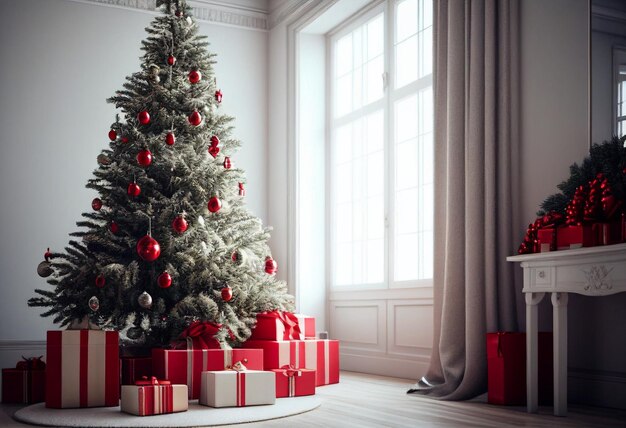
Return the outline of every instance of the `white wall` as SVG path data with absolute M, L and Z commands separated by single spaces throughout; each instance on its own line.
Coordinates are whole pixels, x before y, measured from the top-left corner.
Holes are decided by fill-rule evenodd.
M 33 0 L 7 1 L 1 0 L 3 24 L 0 28 L 0 56 L 3 60 L 0 69 L 0 188 L 2 201 L 0 205 L 2 248 L 0 260 L 0 326 L 0 340 L 44 340 L 46 329 L 54 328 L 49 318 L 39 318 L 39 310 L 28 308 L 26 302 L 36 287 L 49 288 L 48 284 L 36 274 L 36 266 L 42 259 L 46 246 L 58 251 L 65 246 L 82 212 L 89 211 L 93 194 L 84 187 L 96 166 L 96 157 L 108 141 L 107 134 L 115 113 L 114 107 L 104 101 L 122 87 L 125 77 L 139 69 L 140 41 L 147 36 L 144 29 L 156 15 L 140 11 L 61 0 Z M 233 163 L 247 171 L 246 199 L 251 210 L 265 222 L 268 217 L 267 207 L 268 77 L 268 33 L 202 22 L 200 27 L 211 43 L 210 49 L 217 54 L 216 77 L 224 95 L 221 111 L 235 117 L 233 135 L 244 142 L 241 151 L 233 157 Z M 8 367 L 14 364 L 13 358 L 0 353 L 0 367 Z

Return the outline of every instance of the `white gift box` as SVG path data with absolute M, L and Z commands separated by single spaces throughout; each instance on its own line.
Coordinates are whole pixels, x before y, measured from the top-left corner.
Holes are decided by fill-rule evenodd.
M 215 407 L 237 407 L 257 405 L 264 405 L 275 404 L 276 387 L 275 386 L 275 373 L 271 372 L 251 370 L 238 371 L 232 370 L 224 371 L 210 371 L 202 372 L 201 377 L 201 389 L 199 403 L 206 406 Z
M 121 411 L 135 415 L 144 416 L 180 412 L 188 410 L 188 394 L 187 385 L 123 385 L 121 391 Z

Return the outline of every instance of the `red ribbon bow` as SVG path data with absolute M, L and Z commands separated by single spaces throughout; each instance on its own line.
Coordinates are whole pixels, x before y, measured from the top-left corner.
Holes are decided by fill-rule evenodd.
M 301 337 L 301 330 L 296 316 L 289 312 L 273 311 L 271 312 L 267 312 L 266 315 L 276 318 L 281 321 L 284 326 L 284 333 L 283 340 L 299 340 Z
M 302 371 L 297 369 L 292 365 L 284 365 L 280 367 L 280 368 L 285 376 L 290 377 L 300 376 L 302 375 Z
M 139 386 L 154 385 L 170 385 L 171 383 L 170 381 L 166 380 L 158 380 L 155 376 L 151 376 L 149 380 L 147 376 L 142 376 L 142 380 L 136 380 L 135 384 Z
M 182 341 L 174 343 L 172 347 L 174 349 L 220 349 L 221 347 L 220 343 L 217 339 L 213 338 L 224 325 L 210 322 L 204 322 L 196 321 L 192 323 L 181 333 L 180 338 Z
M 22 356 L 22 360 L 16 364 L 16 369 L 29 371 L 32 370 L 41 370 L 45 369 L 46 365 L 42 360 L 43 356 L 26 358 L 27 357 Z

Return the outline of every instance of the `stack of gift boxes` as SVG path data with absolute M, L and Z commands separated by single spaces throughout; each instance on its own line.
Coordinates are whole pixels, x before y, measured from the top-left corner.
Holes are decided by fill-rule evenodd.
M 28 360 L 28 364 L 19 363 L 17 369 L 3 369 L 3 401 L 29 403 L 44 401 L 44 390 L 46 406 L 52 408 L 66 408 L 119 406 L 121 397 L 121 411 L 142 416 L 187 411 L 189 400 L 199 399 L 199 403 L 211 407 L 223 407 L 274 404 L 276 398 L 314 395 L 316 387 L 339 382 L 339 341 L 316 339 L 314 317 L 275 311 L 257 315 L 257 323 L 249 340 L 240 348 L 224 349 L 213 336 L 221 326 L 210 323 L 192 323 L 181 336 L 181 340 L 167 349 L 151 349 L 151 355 L 120 356 L 119 337 L 117 331 L 87 330 L 49 331 L 47 339 L 47 366 L 39 359 Z

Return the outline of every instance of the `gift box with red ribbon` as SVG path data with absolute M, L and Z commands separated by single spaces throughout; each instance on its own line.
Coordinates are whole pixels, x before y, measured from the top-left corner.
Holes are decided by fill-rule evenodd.
M 302 340 L 304 336 L 300 327 L 298 318 L 293 313 L 278 311 L 258 313 L 256 319 L 257 321 L 250 337 L 251 340 Z
M 206 371 L 202 373 L 202 386 L 199 404 L 211 407 L 240 407 L 258 405 L 268 405 L 275 404 L 276 378 L 273 372 L 265 371 L 247 370 L 242 364 L 236 364 L 231 370 L 219 371 Z
M 15 368 L 2 369 L 2 403 L 18 403 L 29 404 L 41 402 L 45 400 L 45 370 L 46 364 L 42 361 L 42 357 L 34 358 L 23 358 L 23 360 L 18 362 Z
M 140 416 L 144 416 L 180 412 L 188 410 L 188 396 L 187 385 L 172 385 L 169 381 L 163 380 L 158 380 L 155 376 L 147 380 L 144 376 L 144 380 L 138 380 L 135 385 L 126 385 L 122 386 L 121 399 L 121 411 Z
M 67 330 L 63 331 L 47 331 L 46 407 L 59 408 L 113 406 L 118 406 L 120 394 L 120 378 L 118 332 L 114 331 L 88 330 Z
M 314 317 L 302 314 L 294 314 L 298 321 L 299 326 L 301 331 L 300 339 L 316 339 L 316 326 Z
M 526 403 L 526 333 L 508 332 L 487 333 L 488 393 L 488 403 L 506 405 L 522 405 Z M 552 332 L 538 332 L 538 376 L 539 404 L 552 404 Z
M 152 357 L 123 357 L 120 359 L 121 365 L 121 385 L 134 385 L 136 381 L 141 379 L 144 377 L 148 377 L 152 376 Z
M 591 224 L 583 224 L 566 226 L 560 227 L 557 233 L 557 246 L 559 250 L 595 246 L 599 244 L 600 234 L 600 226 L 596 223 Z
M 313 340 L 272 341 L 266 340 L 249 340 L 243 344 L 248 348 L 258 348 L 263 350 L 263 365 L 265 370 L 277 369 L 287 365 L 298 369 L 305 368 L 311 369 L 316 371 L 316 386 L 320 386 L 339 382 L 339 342 L 336 340 L 324 340 L 317 339 Z
M 315 395 L 316 381 L 316 374 L 315 370 L 305 369 L 297 369 L 291 366 L 285 366 L 278 369 L 270 370 L 276 373 L 276 398 L 290 397 L 311 395 Z
M 557 230 L 556 226 L 551 228 L 539 229 L 537 232 L 537 238 L 540 252 L 557 251 Z

